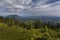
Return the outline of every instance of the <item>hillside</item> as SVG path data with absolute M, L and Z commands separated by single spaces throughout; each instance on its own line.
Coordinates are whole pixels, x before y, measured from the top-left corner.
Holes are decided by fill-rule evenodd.
M 27 21 L 20 21 L 20 18 L 18 21 L 16 18 L 16 20 L 12 18 L 9 18 L 10 16 L 8 18 L 2 17 L 0 17 L 0 40 L 60 40 L 60 23 L 57 23 L 55 22 L 51 24 L 50 23 L 49 21 L 44 23 L 43 21 L 37 19 L 36 21 L 29 20 Z M 17 17 L 20 17 L 18 16 L 14 15 Z

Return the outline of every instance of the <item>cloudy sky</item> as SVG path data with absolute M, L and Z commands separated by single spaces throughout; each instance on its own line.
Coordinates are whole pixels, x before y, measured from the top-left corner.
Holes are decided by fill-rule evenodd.
M 46 15 L 59 16 L 60 16 L 60 0 L 0 0 L 0 15 L 4 15 L 3 16 L 7 15 L 11 15 L 16 14 L 22 16 L 33 16 Z

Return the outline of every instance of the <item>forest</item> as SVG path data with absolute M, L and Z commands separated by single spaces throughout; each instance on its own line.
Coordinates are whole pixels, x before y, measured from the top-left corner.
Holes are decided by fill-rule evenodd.
M 45 22 L 41 22 L 43 21 L 36 19 L 38 20 L 32 21 L 34 20 L 21 21 L 16 19 L 10 18 L 5 18 L 1 16 L 0 17 L 0 40 L 60 40 L 60 23 L 59 22 L 55 23 L 57 22 L 51 23 L 49 21 Z

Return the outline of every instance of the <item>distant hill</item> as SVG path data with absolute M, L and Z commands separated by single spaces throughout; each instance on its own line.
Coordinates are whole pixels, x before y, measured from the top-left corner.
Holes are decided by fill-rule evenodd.
M 17 15 L 7 15 L 9 16 L 5 16 L 5 18 L 9 18 L 18 19 L 19 20 L 24 18 L 24 17 Z
M 60 17 L 52 16 L 37 16 L 25 17 L 17 15 L 7 15 L 9 16 L 5 16 L 5 18 L 11 18 L 21 20 L 36 20 L 39 19 L 37 20 L 48 21 L 60 21 Z

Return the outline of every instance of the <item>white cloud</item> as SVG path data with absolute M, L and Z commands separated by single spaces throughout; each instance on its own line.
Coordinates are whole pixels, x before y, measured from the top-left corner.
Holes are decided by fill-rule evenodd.
M 51 15 L 56 16 L 60 16 L 60 1 L 52 3 L 39 6 L 29 9 L 26 11 L 24 12 L 31 14 L 31 16 L 44 15 Z
M 0 0 L 0 7 L 2 7 L 6 8 L 1 10 L 0 8 L 0 11 L 4 12 L 5 11 L 9 13 L 9 14 L 12 13 L 10 14 L 14 13 L 19 14 L 20 11 L 20 13 L 23 12 L 22 15 L 28 15 L 32 16 L 41 15 L 51 15 L 58 16 L 59 15 L 60 17 L 60 1 L 55 2 L 47 4 L 46 3 L 51 0 L 38 0 L 40 1 L 36 0 L 36 2 L 32 2 L 32 0 Z M 1 13 L 0 12 L 0 14 L 1 14 Z

